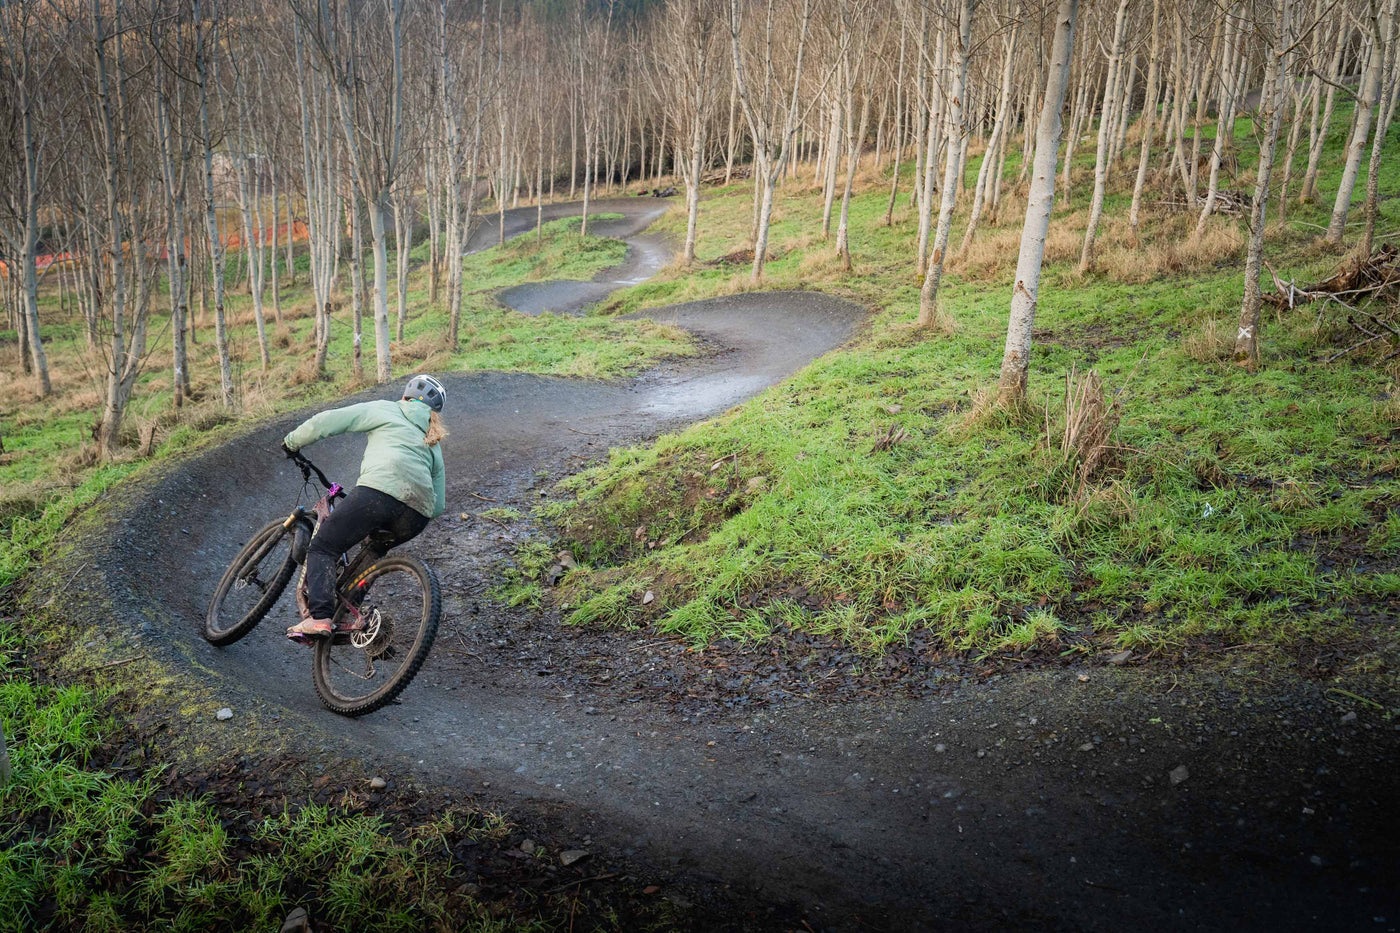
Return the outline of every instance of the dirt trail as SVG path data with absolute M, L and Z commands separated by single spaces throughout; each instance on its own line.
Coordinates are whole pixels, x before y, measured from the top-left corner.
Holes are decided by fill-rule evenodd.
M 358 721 L 322 712 L 311 689 L 308 654 L 283 640 L 290 599 L 247 639 L 227 649 L 211 648 L 196 635 L 209 590 L 248 533 L 294 501 L 300 480 L 277 452 L 277 440 L 299 417 L 280 418 L 127 492 L 105 538 L 64 558 L 107 569 L 86 594 L 93 618 L 128 618 L 142 650 L 173 661 L 218 704 L 281 719 L 282 735 L 306 756 L 349 755 L 418 780 L 535 813 L 592 840 L 593 851 L 667 876 L 700 896 L 739 905 L 753 927 L 765 927 L 764 905 L 799 905 L 813 929 L 1095 929 L 1394 929 L 1397 925 L 1396 727 L 1363 708 L 1346 721 L 1323 685 L 1229 669 L 1164 678 L 1127 668 L 1055 669 L 966 683 L 923 700 L 868 699 L 837 704 L 801 700 L 753 708 L 720 702 L 679 705 L 642 700 L 608 681 L 607 651 L 628 650 L 654 677 L 684 685 L 703 661 L 646 632 L 591 633 L 563 627 L 553 615 L 508 611 L 484 600 L 495 567 L 531 529 L 529 523 L 458 518 L 491 505 L 527 511 L 553 481 L 617 444 L 645 438 L 720 412 L 850 338 L 861 311 L 816 293 L 747 294 L 653 313 L 699 332 L 724 351 L 614 384 L 480 372 L 449 377 L 448 515 L 407 548 L 437 566 L 449 600 L 437 648 L 400 705 Z M 317 445 L 313 458 L 336 478 L 353 481 L 360 444 L 341 439 Z M 598 211 L 626 211 L 635 258 L 654 202 L 599 202 Z M 516 298 L 533 307 L 580 298 L 585 290 L 547 286 Z M 508 213 L 508 233 L 531 228 L 531 210 Z M 600 675 L 582 690 L 580 670 Z

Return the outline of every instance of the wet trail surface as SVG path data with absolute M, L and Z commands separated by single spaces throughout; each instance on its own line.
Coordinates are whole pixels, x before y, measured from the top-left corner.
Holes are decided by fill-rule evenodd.
M 1125 929 L 1393 929 L 1396 925 L 1396 727 L 1367 712 L 1344 722 L 1321 684 L 1194 674 L 1183 690 L 1132 669 L 1095 668 L 1086 682 L 1068 667 L 969 681 L 916 698 L 863 697 L 843 702 L 686 700 L 707 659 L 648 632 L 585 632 L 562 626 L 554 614 L 507 610 L 484 598 L 514 546 L 535 533 L 528 520 L 495 522 L 478 517 L 489 506 L 529 511 L 553 482 L 617 444 L 646 439 L 722 411 L 850 339 L 863 318 L 860 309 L 815 293 L 752 293 L 648 313 L 695 331 L 720 352 L 613 384 L 484 372 L 449 377 L 448 513 L 405 549 L 432 562 L 444 585 L 445 615 L 434 653 L 398 705 L 356 721 L 322 711 L 310 685 L 309 654 L 281 636 L 294 611 L 287 597 L 249 637 L 225 650 L 208 646 L 196 634 L 210 591 L 242 540 L 296 500 L 301 480 L 276 447 L 298 416 L 285 417 L 170 469 L 127 494 L 106 538 L 80 559 L 99 569 L 100 610 L 128 620 L 143 650 L 173 660 L 222 704 L 280 717 L 288 742 L 311 758 L 328 753 L 365 760 L 390 773 L 547 818 L 590 843 L 598 857 L 647 868 L 763 928 L 762 905 L 795 905 L 813 929 Z M 632 275 L 649 268 L 656 201 L 600 202 L 596 210 L 628 214 L 611 228 L 629 240 Z M 503 297 L 530 310 L 578 310 L 592 291 L 541 284 Z M 353 481 L 362 441 L 342 437 L 317 445 L 311 456 L 335 479 Z M 532 228 L 532 210 L 507 213 L 507 235 Z M 654 698 L 617 678 L 670 686 Z M 591 285 L 615 287 L 616 269 Z

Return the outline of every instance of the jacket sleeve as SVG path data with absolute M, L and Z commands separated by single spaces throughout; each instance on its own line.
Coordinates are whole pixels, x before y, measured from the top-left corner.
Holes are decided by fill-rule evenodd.
M 433 462 L 432 477 L 435 501 L 435 512 L 433 517 L 437 517 L 443 514 L 446 508 L 445 495 L 445 467 L 444 460 L 439 447 L 434 446 L 433 451 Z
M 375 402 L 367 402 L 317 413 L 284 437 L 285 446 L 295 451 L 328 437 L 346 433 L 360 433 L 370 431 L 382 422 L 382 417 L 376 410 Z

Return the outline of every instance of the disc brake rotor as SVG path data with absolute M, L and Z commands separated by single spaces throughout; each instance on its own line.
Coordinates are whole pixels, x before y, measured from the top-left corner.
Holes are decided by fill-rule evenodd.
M 366 624 L 362 630 L 351 634 L 351 646 L 365 651 L 368 658 L 377 658 L 382 656 L 388 649 L 392 642 L 394 629 L 391 619 L 376 608 L 364 616 Z

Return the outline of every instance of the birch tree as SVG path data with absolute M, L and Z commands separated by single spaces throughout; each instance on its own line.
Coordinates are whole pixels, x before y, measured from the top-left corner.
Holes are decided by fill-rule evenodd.
M 1356 105 L 1354 126 L 1347 144 L 1344 168 L 1324 240 L 1330 245 L 1339 245 L 1343 238 L 1354 188 L 1375 110 L 1379 99 L 1388 37 L 1396 9 L 1396 0 L 1386 0 L 1384 10 L 1379 9 L 1381 0 L 1368 0 L 1364 19 L 1369 37 L 1369 48 Z
M 22 305 L 17 309 L 27 336 L 28 362 L 34 374 L 40 399 L 49 395 L 52 389 L 38 314 L 38 284 L 37 253 L 39 237 L 39 208 L 51 169 L 50 135 L 40 129 L 47 96 L 43 89 L 52 77 L 57 60 L 54 49 L 44 47 L 44 31 L 36 21 L 34 3 L 10 3 L 0 8 L 0 73 L 6 86 L 0 92 L 0 105 L 8 116 L 7 123 L 19 132 L 7 134 L 0 146 L 0 170 L 5 182 L 0 188 L 0 241 L 10 256 L 18 258 Z M 16 271 L 11 264 L 6 271 L 13 279 Z
M 686 266 L 694 265 L 699 213 L 701 178 L 704 171 L 708 129 L 716 101 L 721 71 L 719 65 L 723 50 L 723 8 L 720 0 L 669 0 L 663 12 L 655 47 L 667 49 L 670 53 L 657 55 L 659 78 L 657 91 L 686 143 L 686 157 L 680 165 L 686 189 L 687 221 L 682 260 Z
M 729 0 L 729 21 L 734 78 L 753 145 L 753 176 L 759 204 L 754 232 L 751 282 L 760 283 L 766 256 L 776 187 L 783 173 L 793 140 L 805 115 L 800 103 L 804 59 L 812 21 L 814 0 L 763 0 L 761 35 L 752 35 L 759 30 L 745 29 L 747 0 Z M 790 67 L 779 58 L 783 45 L 790 44 Z M 796 22 L 779 23 L 780 17 Z
M 1234 354 L 1235 359 L 1252 367 L 1258 363 L 1258 333 L 1262 300 L 1259 284 L 1263 255 L 1270 177 L 1291 79 L 1288 64 L 1293 38 L 1291 27 L 1291 0 L 1275 0 L 1276 9 L 1267 69 L 1261 97 L 1265 127 L 1260 146 L 1260 155 L 1250 219 L 1250 234 L 1245 270 L 1244 292 Z
M 1119 0 L 1115 15 L 1111 45 L 1109 51 L 1097 143 L 1095 166 L 1095 180 L 1090 206 L 1090 212 L 1078 268 L 1081 274 L 1088 272 L 1093 266 L 1095 241 L 1102 216 L 1104 199 L 1111 166 L 1110 148 L 1121 82 L 1122 61 L 1128 21 L 1128 0 Z
M 1079 0 L 1059 0 L 1055 18 L 1055 30 L 1047 68 L 1046 87 L 1037 130 L 1033 172 L 1010 307 L 1007 336 L 1001 368 L 998 391 L 999 404 L 1006 406 L 1019 404 L 1026 394 L 1032 336 L 1045 240 L 1054 203 L 1056 166 L 1062 125 L 1061 114 L 1068 80 Z
M 946 316 L 940 314 L 937 297 L 943 271 L 945 255 L 949 241 L 960 167 L 961 149 L 967 129 L 963 107 L 967 78 L 975 0 L 960 0 L 957 35 L 953 47 L 952 80 L 947 102 L 946 132 L 947 144 L 940 211 L 932 252 L 928 260 L 920 297 L 920 309 L 917 322 L 920 327 L 933 327 L 945 332 L 951 330 L 951 323 Z

